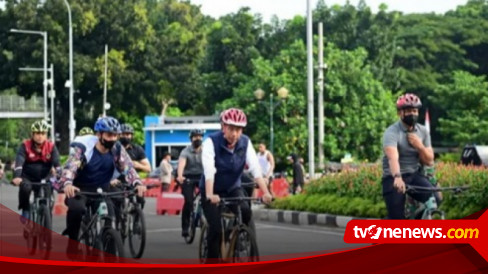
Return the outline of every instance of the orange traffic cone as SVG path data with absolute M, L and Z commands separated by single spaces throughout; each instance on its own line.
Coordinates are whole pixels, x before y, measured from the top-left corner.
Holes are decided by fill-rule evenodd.
M 53 214 L 56 215 L 66 215 L 67 213 L 68 208 L 65 204 L 65 194 L 59 193 L 61 194 L 57 194 L 57 198 L 53 209 Z

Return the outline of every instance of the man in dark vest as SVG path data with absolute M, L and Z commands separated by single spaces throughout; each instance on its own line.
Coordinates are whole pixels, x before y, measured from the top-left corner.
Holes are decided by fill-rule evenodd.
M 34 122 L 31 126 L 31 139 L 24 141 L 20 146 L 16 155 L 14 173 L 12 183 L 18 187 L 20 184 L 19 193 L 19 207 L 22 211 L 21 223 L 26 223 L 30 215 L 30 207 L 29 198 L 32 190 L 39 191 L 40 186 L 31 186 L 31 182 L 39 183 L 42 180 L 47 178 L 54 169 L 60 169 L 59 152 L 53 143 L 47 139 L 47 133 L 51 126 L 44 120 Z
M 200 190 L 202 194 L 203 208 L 205 216 L 209 226 L 207 235 L 208 251 L 208 258 L 218 258 L 220 244 L 222 235 L 221 218 L 221 211 L 218 205 L 220 201 L 220 197 L 244 197 L 245 195 L 241 186 L 241 176 L 246 165 L 259 187 L 264 192 L 263 201 L 268 204 L 272 198 L 269 192 L 254 149 L 249 137 L 242 134 L 243 129 L 247 124 L 247 118 L 243 111 L 239 109 L 232 108 L 225 111 L 221 114 L 222 131 L 211 134 L 203 143 L 202 152 L 202 160 L 204 175 L 200 181 Z M 244 201 L 241 204 L 243 222 L 249 224 L 252 215 L 250 207 L 248 203 Z M 230 208 L 234 211 L 237 208 Z

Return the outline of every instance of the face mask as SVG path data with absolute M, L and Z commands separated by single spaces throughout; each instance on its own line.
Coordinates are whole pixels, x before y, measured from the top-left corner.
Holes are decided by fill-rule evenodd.
M 109 150 L 112 149 L 113 146 L 115 145 L 116 141 L 109 141 L 105 140 L 102 138 L 101 137 L 100 142 L 105 148 Z
M 402 120 L 405 124 L 409 126 L 413 126 L 417 123 L 418 119 L 418 115 L 407 115 L 405 116 L 404 116 Z
M 192 142 L 193 147 L 196 148 L 200 147 L 202 143 L 202 140 L 196 140 Z
M 121 137 L 120 140 L 121 144 L 125 146 L 129 145 L 131 143 L 131 139 L 125 137 Z

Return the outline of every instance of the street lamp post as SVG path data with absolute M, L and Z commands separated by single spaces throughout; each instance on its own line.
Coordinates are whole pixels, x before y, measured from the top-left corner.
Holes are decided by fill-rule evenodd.
M 47 71 L 51 74 L 49 78 L 46 82 L 49 87 L 50 85 L 49 96 L 50 100 L 51 98 L 51 109 L 50 107 L 51 113 L 51 122 L 50 120 L 51 128 L 51 137 L 54 144 L 55 140 L 55 126 L 54 107 L 55 105 L 54 100 L 55 96 L 54 83 L 54 70 L 52 62 L 49 69 L 48 67 Z M 28 68 L 19 68 L 20 71 L 29 71 L 33 72 L 44 71 L 44 69 L 36 68 L 32 68 L 26 67 Z M 44 119 L 47 120 L 49 119 Z
M 66 5 L 68 10 L 69 26 L 69 80 L 67 81 L 65 86 L 69 89 L 69 137 L 71 142 L 74 138 L 75 134 L 75 126 L 76 128 L 74 117 L 74 91 L 73 68 L 73 45 L 72 22 L 71 9 L 68 1 L 64 0 L 65 5 Z
M 55 129 L 55 124 L 54 105 L 55 105 L 54 101 L 55 97 L 54 82 L 54 68 L 52 63 L 51 62 L 50 69 L 50 79 L 48 80 L 50 85 L 49 98 L 50 96 L 51 102 L 51 134 L 52 142 L 54 143 L 56 142 Z
M 270 121 L 269 119 L 270 135 L 270 150 L 273 155 L 274 153 L 274 110 L 281 102 L 282 99 L 283 100 L 287 98 L 289 92 L 285 87 L 281 87 L 277 92 L 278 96 L 281 100 L 275 103 L 273 100 L 274 96 L 272 92 L 269 95 L 269 115 Z M 265 93 L 262 89 L 258 88 L 254 93 L 255 97 L 259 100 L 263 100 Z
M 44 43 L 43 52 L 43 94 L 44 102 L 43 100 L 44 106 L 43 108 L 44 112 L 44 119 L 48 121 L 47 104 L 47 91 L 48 83 L 47 74 L 48 70 L 47 65 L 47 56 L 48 46 L 47 39 L 48 41 L 48 36 L 47 32 L 41 31 L 26 30 L 16 29 L 11 29 L 10 32 L 15 33 L 31 34 L 35 35 L 39 35 L 43 36 L 43 45 Z

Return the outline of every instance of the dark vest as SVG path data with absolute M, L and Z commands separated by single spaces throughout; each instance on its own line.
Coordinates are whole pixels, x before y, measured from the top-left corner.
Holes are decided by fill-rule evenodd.
M 219 131 L 208 136 L 212 140 L 214 145 L 216 174 L 215 173 L 214 188 L 214 194 L 224 195 L 241 186 L 241 176 L 246 162 L 247 150 L 249 139 L 246 135 L 241 135 L 232 153 L 227 147 L 227 142 L 223 136 L 223 132 Z M 205 193 L 205 176 L 202 176 L 200 183 L 200 188 L 202 193 Z

